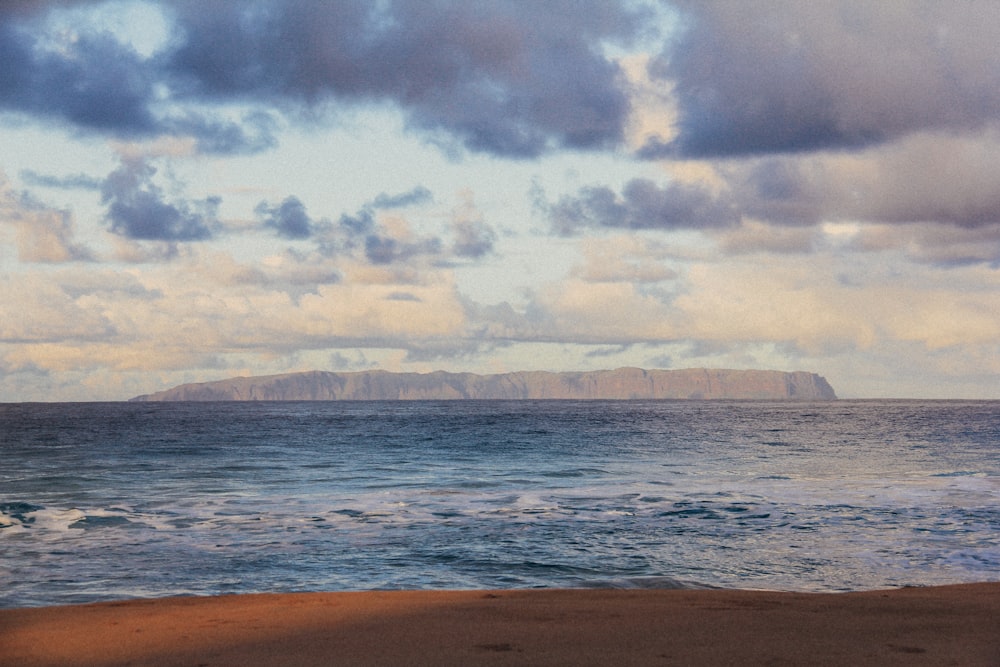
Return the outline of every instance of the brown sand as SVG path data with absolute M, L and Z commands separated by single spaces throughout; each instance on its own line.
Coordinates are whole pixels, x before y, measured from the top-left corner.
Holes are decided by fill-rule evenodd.
M 318 665 L 753 665 L 1000 665 L 1000 583 L 840 594 L 811 594 L 716 590 L 555 590 L 266 594 L 205 598 L 185 597 L 72 606 L 0 610 L 0 665 L 183 665 L 187 666 Z

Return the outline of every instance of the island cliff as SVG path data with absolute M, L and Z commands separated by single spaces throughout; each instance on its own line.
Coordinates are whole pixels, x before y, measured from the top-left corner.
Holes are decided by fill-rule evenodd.
M 616 370 L 559 373 L 538 371 L 486 375 L 440 372 L 423 374 L 380 371 L 344 372 L 312 371 L 269 376 L 241 377 L 211 382 L 182 385 L 156 393 L 135 397 L 131 401 L 271 401 L 312 400 L 447 400 L 592 399 L 615 400 L 642 399 L 733 399 L 836 400 L 835 391 L 823 377 L 813 373 L 758 370 L 687 369 L 681 370 L 645 370 L 637 368 L 621 368 Z

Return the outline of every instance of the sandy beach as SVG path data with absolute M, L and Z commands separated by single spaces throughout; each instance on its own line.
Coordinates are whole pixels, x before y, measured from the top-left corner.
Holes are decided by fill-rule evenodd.
M 0 665 L 37 665 L 469 665 L 1000 665 L 1000 582 L 839 594 L 816 594 L 723 590 L 608 590 L 411 591 L 241 595 L 216 597 L 179 597 L 70 606 L 0 610 Z

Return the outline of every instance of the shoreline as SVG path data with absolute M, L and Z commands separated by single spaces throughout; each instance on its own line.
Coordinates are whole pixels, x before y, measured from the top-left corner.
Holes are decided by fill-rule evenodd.
M 773 664 L 820 665 L 1000 665 L 1000 582 L 837 593 L 807 593 L 722 589 L 564 589 L 275 593 L 141 599 L 64 606 L 0 609 L 0 664 L 37 665 L 329 665 L 673 665 Z

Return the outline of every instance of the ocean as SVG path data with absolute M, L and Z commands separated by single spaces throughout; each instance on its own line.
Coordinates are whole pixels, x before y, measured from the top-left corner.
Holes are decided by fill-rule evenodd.
M 238 593 L 390 589 L 497 589 L 535 587 L 718 587 L 810 591 L 842 591 L 1000 580 L 1000 402 L 840 400 L 825 402 L 685 401 L 519 401 L 1 404 L 0 412 L 0 607 L 50 605 L 125 598 Z

